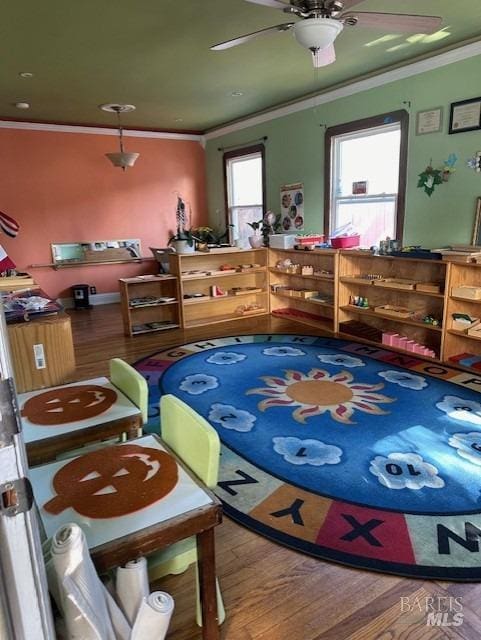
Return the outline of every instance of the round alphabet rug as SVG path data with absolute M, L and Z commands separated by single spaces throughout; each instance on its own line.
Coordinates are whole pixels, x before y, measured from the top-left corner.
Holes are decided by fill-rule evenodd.
M 150 392 L 150 416 L 147 430 L 158 431 L 160 396 L 171 392 L 201 414 L 217 431 L 223 444 L 217 494 L 229 516 L 270 539 L 315 556 L 362 568 L 418 577 L 464 580 L 481 580 L 481 377 L 401 353 L 332 338 L 297 335 L 248 335 L 211 339 L 161 351 L 138 362 L 135 366 L 148 380 Z

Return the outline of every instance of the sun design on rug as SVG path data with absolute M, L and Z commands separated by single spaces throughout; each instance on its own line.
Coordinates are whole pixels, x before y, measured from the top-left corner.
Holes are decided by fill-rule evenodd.
M 331 376 L 328 372 L 314 367 L 307 374 L 292 370 L 285 370 L 285 377 L 271 376 L 260 377 L 268 386 L 264 388 L 255 388 L 247 391 L 245 395 L 258 394 L 270 397 L 258 403 L 258 410 L 263 411 L 274 406 L 298 406 L 291 415 L 297 422 L 306 423 L 306 418 L 329 412 L 332 418 L 339 422 L 346 424 L 355 424 L 350 419 L 356 409 L 374 415 L 380 415 L 390 413 L 378 407 L 376 403 L 393 403 L 395 399 L 374 392 L 384 388 L 384 383 L 372 384 L 367 384 L 355 382 L 352 374 L 346 371 L 339 372 Z

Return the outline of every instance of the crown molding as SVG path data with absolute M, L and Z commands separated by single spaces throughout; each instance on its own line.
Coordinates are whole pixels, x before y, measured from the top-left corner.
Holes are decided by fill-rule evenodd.
M 118 129 L 101 127 L 73 125 L 67 125 L 18 121 L 14 121 L 0 120 L 0 129 L 8 129 L 63 133 L 88 134 L 95 135 L 118 136 Z M 156 139 L 164 139 L 190 141 L 195 141 L 202 144 L 203 136 L 195 134 L 188 134 L 127 129 L 123 128 L 122 132 L 124 137 Z
M 210 130 L 203 136 L 206 141 L 212 140 L 234 132 L 279 118 L 324 104 L 393 82 L 452 64 L 481 54 L 481 41 L 476 41 L 412 63 L 389 70 L 343 86 L 320 93 L 298 101 L 263 112 L 257 115 L 249 116 L 245 119 Z

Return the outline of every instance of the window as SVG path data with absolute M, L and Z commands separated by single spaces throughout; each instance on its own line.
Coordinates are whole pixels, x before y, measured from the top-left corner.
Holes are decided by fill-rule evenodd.
M 361 234 L 360 244 L 364 247 L 378 246 L 380 241 L 388 237 L 402 242 L 406 177 L 408 116 L 404 110 L 330 128 L 326 131 L 326 208 L 325 229 L 326 235 L 339 228 Z
M 264 214 L 265 188 L 264 145 L 255 146 L 224 153 L 224 162 L 226 198 L 227 224 L 231 224 L 230 242 L 235 242 L 242 247 L 249 247 L 248 238 L 254 233 L 247 223 L 261 220 Z

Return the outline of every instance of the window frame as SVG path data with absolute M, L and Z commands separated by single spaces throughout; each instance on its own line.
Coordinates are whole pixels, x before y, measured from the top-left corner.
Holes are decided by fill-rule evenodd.
M 233 159 L 241 158 L 250 155 L 259 153 L 261 157 L 262 173 L 262 210 L 264 215 L 266 211 L 266 177 L 265 154 L 265 144 L 258 144 L 239 148 L 233 150 L 227 151 L 223 154 L 223 168 L 224 190 L 225 220 L 226 228 L 229 228 L 229 193 L 228 170 L 228 162 Z M 253 203 L 252 206 L 258 206 L 258 203 Z
M 398 188 L 396 202 L 396 218 L 395 222 L 396 238 L 402 245 L 404 227 L 406 194 L 409 122 L 409 115 L 407 111 L 402 109 L 330 127 L 326 129 L 324 151 L 324 232 L 327 238 L 330 234 L 332 197 L 332 176 L 334 149 L 333 139 L 338 136 L 359 133 L 365 130 L 400 123 L 400 135 L 399 171 Z

